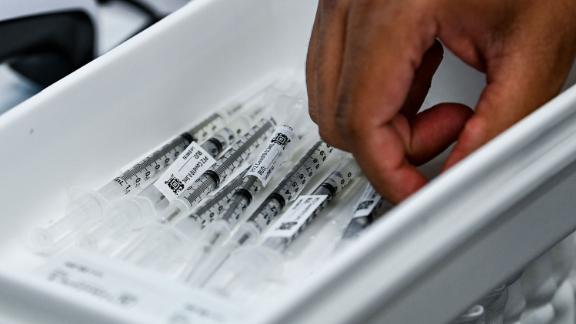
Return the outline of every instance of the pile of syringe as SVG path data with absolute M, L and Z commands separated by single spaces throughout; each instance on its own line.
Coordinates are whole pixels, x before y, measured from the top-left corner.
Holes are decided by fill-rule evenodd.
M 385 210 L 386 205 L 364 178 L 351 155 L 332 148 L 320 140 L 315 127 L 308 117 L 306 97 L 295 86 L 281 87 L 276 84 L 268 86 L 227 109 L 214 113 L 182 134 L 170 140 L 97 190 L 86 192 L 70 200 L 62 217 L 30 232 L 30 244 L 37 253 L 46 256 L 61 254 L 73 249 L 99 254 L 166 275 L 191 287 L 231 297 L 255 295 L 282 280 L 286 262 L 292 258 L 303 257 L 308 268 L 298 274 L 310 272 L 342 245 L 354 238 Z M 297 242 L 313 227 L 318 223 L 315 247 L 294 249 Z M 335 229 L 328 235 L 320 235 L 318 229 L 331 227 Z

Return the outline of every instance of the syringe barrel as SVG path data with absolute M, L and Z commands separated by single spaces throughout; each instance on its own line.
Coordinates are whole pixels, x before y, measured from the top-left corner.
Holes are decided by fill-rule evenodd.
M 121 188 L 123 195 L 127 195 L 144 187 L 152 182 L 157 176 L 171 165 L 175 161 L 177 157 L 193 140 L 191 136 L 187 136 L 181 135 L 163 146 L 139 162 L 129 169 L 113 179 L 114 183 Z
M 48 255 L 58 252 L 73 243 L 79 234 L 99 220 L 108 203 L 98 192 L 87 192 L 71 199 L 66 208 L 65 215 L 51 224 L 34 228 L 29 235 L 29 245 L 36 253 Z
M 224 111 L 224 113 L 214 113 L 210 115 L 199 123 L 184 133 L 182 136 L 189 136 L 191 139 L 191 141 L 201 142 L 205 140 L 214 132 L 218 129 L 223 127 L 226 120 L 229 116 L 237 112 L 239 109 L 234 108 L 234 110 Z
M 359 173 L 359 169 L 352 158 L 348 158 L 340 163 L 333 172 L 331 172 L 325 180 L 314 190 L 310 196 L 302 196 L 302 202 L 308 201 L 312 201 L 316 198 L 319 204 L 312 209 L 296 214 L 298 221 L 293 218 L 294 210 L 287 210 L 288 218 L 275 224 L 271 233 L 266 234 L 266 238 L 263 245 L 268 246 L 282 252 L 289 246 L 291 242 L 297 238 L 309 225 L 328 205 Z M 283 230 L 284 224 L 290 224 L 290 230 Z
M 256 106 L 250 108 L 244 109 L 241 114 L 230 119 L 226 126 L 219 130 L 209 138 L 205 142 L 212 142 L 216 149 L 220 149 L 218 152 L 214 151 L 213 158 L 220 154 L 239 139 L 250 127 L 251 121 L 258 118 L 266 109 Z
M 212 136 L 202 143 L 201 146 L 208 154 L 215 158 L 228 148 L 237 138 L 239 136 L 238 132 L 243 130 L 241 129 L 235 129 L 232 127 L 224 127 L 218 131 Z
M 255 194 L 263 189 L 263 185 L 262 183 L 257 177 L 249 175 L 250 176 L 245 176 L 240 186 L 236 189 L 236 193 L 239 194 L 243 194 L 247 195 L 249 200 L 251 200 Z
M 234 193 L 227 211 L 223 214 L 222 219 L 230 223 L 236 223 L 253 200 L 255 195 L 259 192 L 266 186 L 278 165 L 284 152 L 291 149 L 293 145 L 289 144 L 294 140 L 294 127 L 289 125 L 284 124 L 277 127 L 270 139 L 258 155 L 239 188 Z
M 372 224 L 377 217 L 384 213 L 385 210 L 390 208 L 392 206 L 380 196 L 369 182 L 365 186 L 365 187 L 362 195 L 358 201 L 354 210 L 352 217 L 343 233 L 342 238 L 343 240 L 347 240 L 355 238 L 366 228 Z
M 193 236 L 194 240 L 199 238 L 197 237 L 202 230 L 203 228 L 199 223 L 195 221 L 190 218 L 183 218 L 182 220 L 174 224 L 173 227 L 176 230 L 186 236 Z
M 231 225 L 227 222 L 223 220 L 219 220 L 213 223 L 212 223 L 202 230 L 200 237 L 200 242 L 206 246 L 213 246 L 222 244 L 225 239 L 228 238 L 232 230 Z
M 157 212 L 159 213 L 158 220 L 162 223 L 176 223 L 189 211 L 190 207 L 179 199 L 178 199 L 171 202 L 167 207 L 160 211 Z
M 174 162 L 178 155 L 183 151 L 193 142 L 202 142 L 206 140 L 208 136 L 218 129 L 223 127 L 225 122 L 226 117 L 219 113 L 214 113 L 187 131 L 176 137 L 156 150 L 152 153 L 118 176 L 113 179 L 113 181 L 125 195 L 129 194 L 147 186 L 160 174 Z
M 255 178 L 259 183 L 260 187 L 263 187 L 267 185 L 277 167 L 283 159 L 283 156 L 286 151 L 291 151 L 294 145 L 292 143 L 295 139 L 295 126 L 287 124 L 279 124 L 276 128 L 251 165 L 247 175 Z
M 243 180 L 241 185 L 236 190 L 232 197 L 229 205 L 226 211 L 222 214 L 222 219 L 230 224 L 235 223 L 239 220 L 243 213 L 248 207 L 253 200 L 254 196 L 257 192 L 262 190 L 263 186 L 262 182 L 258 178 L 254 176 L 246 176 Z
M 138 196 L 125 197 L 117 201 L 107 210 L 107 214 L 102 219 L 97 226 L 91 229 L 82 240 L 86 246 L 93 246 L 93 250 L 103 242 L 102 237 L 121 236 L 129 232 L 129 230 L 142 224 L 147 221 L 151 221 L 155 220 L 164 223 L 175 223 L 189 211 L 190 206 L 184 201 L 177 199 L 169 203 L 166 198 L 155 186 L 151 185 Z M 207 181 L 198 183 L 207 187 L 214 186 L 214 182 Z
M 233 224 L 237 223 L 243 213 L 249 205 L 252 198 L 246 194 L 235 194 L 232 198 L 231 202 L 228 207 L 226 211 L 222 214 L 222 220 L 228 223 Z
M 232 234 L 229 240 L 227 240 L 225 244 L 229 246 L 232 250 L 244 245 L 255 243 L 261 233 L 261 229 L 257 225 L 252 222 L 242 222 Z
M 117 244 L 132 233 L 134 228 L 138 226 L 154 219 L 155 215 L 154 208 L 150 201 L 137 196 L 126 197 L 113 203 L 111 207 L 107 209 L 105 215 L 94 224 L 86 228 L 84 232 L 79 235 L 78 245 L 86 249 L 102 253 L 109 253 L 117 248 Z
M 322 141 L 319 141 L 311 147 L 297 163 L 283 180 L 276 187 L 273 191 L 248 219 L 264 230 L 271 222 L 283 209 L 287 203 L 295 199 L 301 192 L 309 181 L 316 173 L 325 162 L 333 150 L 332 148 Z
M 233 179 L 212 197 L 187 216 L 191 221 L 199 223 L 203 227 L 219 218 L 226 209 L 230 202 L 230 201 L 236 190 L 242 183 L 247 170 L 246 170 Z
M 218 159 L 215 165 L 207 171 L 194 183 L 188 188 L 182 192 L 178 199 L 187 204 L 191 208 L 195 206 L 211 192 L 217 188 L 230 174 L 246 160 L 246 158 L 266 140 L 267 136 L 272 130 L 274 125 L 272 121 L 263 119 L 254 126 L 246 134 Z
M 292 169 L 281 183 L 273 190 L 273 194 L 277 196 L 283 200 L 283 205 L 295 199 L 305 187 L 308 182 L 316 173 L 325 162 L 333 150 L 334 149 L 322 141 L 319 141 L 310 148 Z
M 150 200 L 151 204 L 155 206 L 160 202 L 166 198 L 157 188 L 157 187 L 153 185 L 149 185 L 148 187 L 141 192 L 140 192 L 139 196 L 146 199 Z
M 341 162 L 329 176 L 314 190 L 313 195 L 320 194 L 326 194 L 326 189 L 334 190 L 332 197 L 333 196 L 343 190 L 360 172 L 359 166 L 355 163 L 354 159 L 350 156 Z M 329 196 L 330 199 L 333 198 Z
M 246 158 L 264 142 L 273 130 L 274 126 L 273 120 L 269 119 L 262 119 L 255 125 L 238 141 L 222 156 L 210 170 L 219 177 L 218 182 L 222 182 L 241 164 L 246 160 Z
M 149 186 L 139 194 L 140 196 L 149 199 L 159 211 L 167 207 L 170 201 L 174 200 L 174 194 L 188 186 L 189 188 L 193 186 L 210 185 L 210 179 L 198 179 L 200 182 L 191 182 L 190 179 L 194 177 L 200 164 L 193 163 L 186 167 L 188 159 L 203 149 L 211 157 L 216 158 L 223 150 L 227 149 L 229 145 L 229 141 L 235 139 L 235 133 L 230 129 L 226 127 L 217 132 L 214 136 L 210 138 L 200 145 L 202 149 L 197 150 L 195 146 L 191 145 L 184 154 L 181 160 L 168 169 L 162 178 L 155 184 Z M 170 186 L 163 186 L 169 183 L 173 177 L 181 188 L 175 189 Z M 206 166 L 210 167 L 213 162 L 207 162 Z M 206 158 L 206 161 L 214 161 L 216 160 Z M 205 177 L 204 173 L 199 176 Z M 180 175 L 174 177 L 175 173 Z
M 186 189 L 182 193 L 175 201 L 179 201 L 190 209 L 198 204 L 213 191 L 217 188 L 219 183 L 212 172 L 208 174 L 203 174 L 198 180 L 193 183 Z
M 254 224 L 262 231 L 268 226 L 277 215 L 279 215 L 285 206 L 283 198 L 280 196 L 271 195 L 266 199 L 248 219 L 247 221 Z
M 228 141 L 229 139 L 233 140 L 235 137 L 233 131 L 225 127 L 219 130 L 216 134 L 205 141 L 200 146 L 209 153 L 213 158 L 220 154 L 223 150 L 227 148 L 229 143 Z M 162 202 L 166 198 L 162 192 L 154 185 L 149 185 L 143 190 L 139 193 L 139 196 L 150 200 L 153 205 L 155 206 Z M 162 206 L 158 206 L 158 209 L 162 209 Z
M 342 237 L 343 240 L 348 240 L 353 239 L 359 236 L 362 231 L 363 231 L 373 223 L 374 219 L 372 213 L 369 215 L 360 217 L 356 217 L 351 220 L 344 231 Z
M 203 285 L 207 282 L 217 269 L 219 269 L 233 251 L 240 247 L 252 244 L 256 242 L 263 230 L 272 219 L 265 220 L 259 212 L 255 219 L 251 219 L 240 224 L 237 229 L 233 232 L 231 237 L 220 247 L 215 249 L 210 256 L 199 268 L 195 274 L 190 280 L 193 285 Z M 272 197 L 272 199 L 267 199 L 264 206 L 268 210 L 273 210 L 275 205 L 283 208 L 278 199 Z M 314 163 L 319 163 L 318 158 L 309 159 Z M 341 184 L 340 189 L 345 185 Z M 333 184 L 338 187 L 340 185 Z M 316 166 L 313 163 L 312 167 Z

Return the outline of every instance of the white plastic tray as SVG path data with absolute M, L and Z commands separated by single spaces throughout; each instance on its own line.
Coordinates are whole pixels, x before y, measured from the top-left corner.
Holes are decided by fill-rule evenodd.
M 196 0 L 175 14 L 0 117 L 0 150 L 4 158 L 0 164 L 0 261 L 0 321 L 14 323 L 142 323 L 146 320 L 92 299 L 35 279 L 28 273 L 45 261 L 27 250 L 22 239 L 30 228 L 63 210 L 67 189 L 75 186 L 94 187 L 112 176 L 114 171 L 252 86 L 271 76 L 294 72 L 303 77 L 304 58 L 316 3 L 304 0 Z M 261 323 L 444 323 L 489 289 L 516 271 L 576 227 L 576 219 L 571 217 L 573 177 L 570 164 L 576 157 L 575 123 L 572 105 L 576 104 L 576 92 L 574 88 L 551 103 L 397 208 L 324 272 L 289 296 L 279 296 L 271 308 L 257 310 Z M 474 104 L 483 84 L 483 78 L 448 55 L 434 83 L 428 103 L 445 100 Z

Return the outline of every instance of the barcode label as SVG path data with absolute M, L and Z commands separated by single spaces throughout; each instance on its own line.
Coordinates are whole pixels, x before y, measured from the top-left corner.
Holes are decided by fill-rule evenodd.
M 250 168 L 246 176 L 256 176 L 265 187 L 268 183 L 280 157 L 288 145 L 293 141 L 294 135 L 294 131 L 293 127 L 285 125 L 277 127 L 266 147 Z
M 305 225 L 308 220 L 314 213 L 317 209 L 328 197 L 327 195 L 301 195 L 281 217 L 274 225 L 264 236 L 264 238 L 290 238 L 297 234 L 300 229 Z
M 170 201 L 175 200 L 183 190 L 196 180 L 213 165 L 216 163 L 216 160 L 199 145 L 193 141 L 186 149 L 168 169 L 153 185 Z
M 367 184 L 365 189 L 357 205 L 352 218 L 364 217 L 370 215 L 377 206 L 381 198 L 380 196 L 370 184 Z

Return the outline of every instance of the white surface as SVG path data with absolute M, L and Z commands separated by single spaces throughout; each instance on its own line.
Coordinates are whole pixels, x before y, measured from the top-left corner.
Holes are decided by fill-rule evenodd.
M 147 18 L 142 13 L 128 5 L 118 2 L 112 2 L 104 6 L 96 7 L 91 0 L 87 1 L 66 0 L 60 1 L 44 1 L 26 0 L 31 6 L 24 6 L 22 0 L 10 0 L 6 8 L 3 3 L 0 12 L 0 20 L 4 17 L 27 14 L 60 8 L 67 3 L 77 4 L 87 3 L 95 19 L 98 19 L 97 32 L 99 54 L 103 54 L 124 41 L 142 28 L 147 22 Z M 4 65 L 0 65 L 0 115 L 38 92 L 37 88 L 29 82 L 14 73 Z M 151 0 L 151 4 L 166 14 L 176 10 L 189 0 L 173 0 L 164 2 Z
M 1 214 L 11 216 L 0 219 L 0 259 L 4 266 L 0 271 L 0 321 L 15 323 L 41 323 L 83 322 L 131 323 L 139 320 L 106 305 L 31 278 L 26 274 L 43 261 L 24 248 L 23 240 L 28 230 L 46 218 L 62 213 L 66 189 L 77 185 L 95 187 L 111 177 L 113 171 L 166 139 L 255 83 L 270 76 L 295 71 L 302 77 L 306 46 L 315 4 L 305 0 L 246 0 L 234 2 L 227 0 L 197 0 L 185 8 L 34 97 L 0 118 L 0 150 L 9 158 L 0 162 Z M 551 176 L 554 171 L 571 161 L 576 141 L 561 142 L 565 138 L 571 138 L 574 131 L 571 109 L 576 99 L 576 88 L 432 184 L 376 225 L 355 246 L 312 282 L 298 281 L 291 299 L 280 294 L 252 313 L 274 317 L 274 323 L 338 323 L 357 322 L 364 317 L 371 320 L 389 319 L 388 323 L 438 323 L 449 318 L 469 304 L 509 271 L 516 270 L 549 246 L 573 225 L 565 209 L 546 209 L 550 215 L 544 220 L 536 208 L 568 207 L 570 183 L 563 183 L 556 195 L 564 200 L 533 199 L 534 209 L 500 218 L 503 211 Z M 442 66 L 428 101 L 447 100 L 474 104 L 483 78 L 450 58 Z M 465 263 L 454 262 L 448 257 L 459 257 L 466 251 Z M 472 245 L 479 241 L 485 245 Z
M 11 71 L 6 65 L 2 64 L 0 67 L 0 115 L 38 92 L 38 88 Z
M 74 186 L 92 187 L 102 183 L 129 161 L 185 128 L 208 113 L 207 108 L 215 108 L 263 80 L 303 61 L 301 55 L 307 40 L 292 35 L 293 23 L 301 24 L 302 32 L 312 13 L 296 18 L 299 7 L 281 2 L 250 1 L 230 12 L 228 1 L 197 1 L 124 44 L 0 117 L 0 147 L 7 156 L 21 156 L 21 160 L 5 161 L 0 193 L 3 197 L 1 213 L 12 217 L 2 219 L 0 246 L 0 258 L 5 265 L 0 280 L 6 284 L 0 291 L 0 300 L 8 297 L 3 293 L 9 293 L 11 302 L 0 303 L 1 320 L 12 322 L 39 321 L 61 323 L 59 308 L 76 306 L 101 309 L 100 303 L 88 304 L 83 298 L 62 299 L 68 292 L 57 293 L 60 297 L 48 298 L 41 293 L 34 298 L 24 291 L 14 292 L 13 280 L 24 282 L 31 289 L 43 287 L 24 275 L 43 261 L 26 250 L 24 238 L 30 227 L 60 213 L 63 209 L 67 189 Z M 33 307 L 38 312 L 21 314 L 14 295 L 22 292 L 28 308 Z M 22 178 L 37 177 L 37 184 L 32 186 Z M 284 45 L 297 45 L 301 50 L 295 53 Z M 144 131 L 135 134 L 129 129 L 130 125 Z M 283 18 L 285 10 L 295 10 L 294 14 Z M 97 321 L 92 317 L 86 316 L 86 323 Z M 225 39 L 233 28 L 235 37 Z M 246 19 L 239 29 L 237 19 Z M 253 13 L 249 3 L 260 9 Z M 287 35 L 278 38 L 276 31 Z M 262 43 L 268 46 L 255 51 Z M 7 276 L 13 279 L 1 280 Z
M 94 0 L 53 0 L 49 1 L 41 0 L 2 0 L 0 15 L 0 21 L 4 20 L 15 19 L 40 14 L 71 10 L 81 10 L 90 16 L 98 28 L 98 9 Z M 21 78 L 4 65 L 0 65 L 0 115 L 36 93 L 38 89 L 27 81 Z
M 500 316 L 503 320 L 503 324 L 574 324 L 576 320 L 575 313 L 575 287 L 571 284 L 569 275 L 574 266 L 576 246 L 575 236 L 571 235 L 542 256 L 531 262 L 520 277 L 509 286 L 507 293 L 507 301 L 504 311 Z
M 99 16 L 100 20 L 98 26 L 99 45 L 100 53 L 98 54 L 103 54 L 124 41 L 142 28 L 147 22 L 149 19 L 136 9 L 126 4 L 119 2 L 111 2 L 99 8 L 100 12 Z

